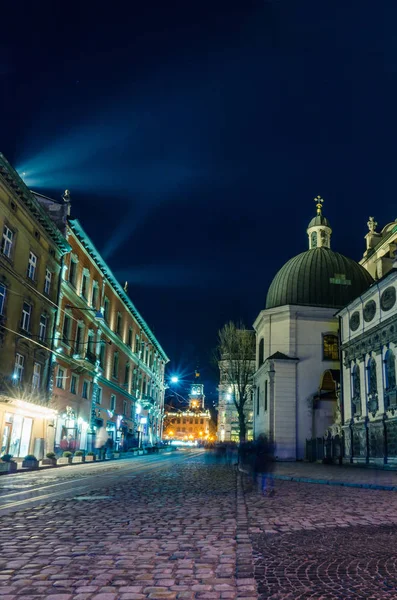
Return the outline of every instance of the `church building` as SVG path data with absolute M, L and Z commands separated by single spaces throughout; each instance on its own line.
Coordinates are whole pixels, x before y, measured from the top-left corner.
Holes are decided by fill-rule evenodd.
M 260 312 L 254 324 L 256 335 L 256 371 L 254 379 L 254 438 L 263 433 L 273 437 L 278 460 L 297 460 L 305 458 L 306 439 L 324 435 L 328 427 L 333 424 L 338 409 L 337 394 L 340 378 L 339 347 L 339 325 L 336 312 L 365 291 L 374 281 L 369 272 L 356 262 L 331 249 L 332 228 L 328 220 L 322 213 L 322 198 L 316 197 L 317 213 L 307 226 L 308 250 L 290 259 L 277 273 L 268 290 L 265 309 Z

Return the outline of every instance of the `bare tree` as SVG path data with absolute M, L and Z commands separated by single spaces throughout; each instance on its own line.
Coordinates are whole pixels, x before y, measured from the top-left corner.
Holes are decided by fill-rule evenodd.
M 237 325 L 231 321 L 221 328 L 218 333 L 218 343 L 215 354 L 220 371 L 221 383 L 228 385 L 232 388 L 232 395 L 234 404 L 238 413 L 239 425 L 239 434 L 240 442 L 245 441 L 246 435 L 246 419 L 245 408 L 247 401 L 251 398 L 253 377 L 255 369 L 255 335 L 253 330 L 248 330 L 241 322 Z

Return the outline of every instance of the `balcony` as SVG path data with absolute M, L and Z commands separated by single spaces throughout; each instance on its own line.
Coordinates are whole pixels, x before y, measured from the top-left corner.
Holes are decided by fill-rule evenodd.
M 96 354 L 88 350 L 87 350 L 85 355 L 85 359 L 92 364 L 95 365 L 97 360 Z

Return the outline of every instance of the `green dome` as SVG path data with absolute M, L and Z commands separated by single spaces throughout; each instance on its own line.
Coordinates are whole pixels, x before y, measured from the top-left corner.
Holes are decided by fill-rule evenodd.
M 325 247 L 321 247 L 306 251 L 289 260 L 276 275 L 271 284 L 267 294 L 266 305 L 267 309 L 285 305 L 300 305 L 339 308 L 343 307 L 366 290 L 373 282 L 371 275 L 360 265 L 353 260 L 346 257 Z
M 329 228 L 331 228 L 330 224 L 327 218 L 325 217 L 321 214 L 322 215 L 317 215 L 313 217 L 308 226 L 308 228 L 315 226 L 325 226 Z

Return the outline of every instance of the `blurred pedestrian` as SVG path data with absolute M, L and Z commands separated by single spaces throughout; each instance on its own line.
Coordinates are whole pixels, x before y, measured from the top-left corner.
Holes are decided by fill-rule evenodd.
M 262 434 L 261 434 L 255 442 L 255 447 L 253 469 L 253 479 L 254 485 L 257 485 L 258 475 L 261 474 L 261 492 L 270 496 L 274 495 L 274 480 L 272 475 L 274 470 L 274 447 L 272 441 Z
M 105 458 L 106 449 L 106 445 L 108 438 L 109 437 L 105 427 L 102 426 L 97 432 L 96 435 L 95 442 L 95 446 L 98 451 L 99 460 L 104 460 Z

